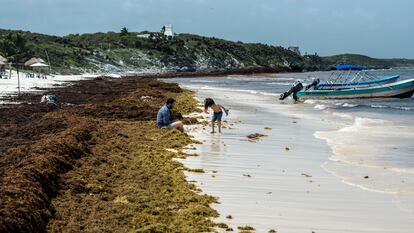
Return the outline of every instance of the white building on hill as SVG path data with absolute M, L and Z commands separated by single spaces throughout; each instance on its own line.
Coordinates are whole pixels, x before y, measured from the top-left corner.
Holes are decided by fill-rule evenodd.
M 167 40 L 170 40 L 168 41 L 172 40 L 174 35 L 172 25 L 170 24 L 166 24 L 168 25 L 164 25 L 161 32 L 163 33 Z

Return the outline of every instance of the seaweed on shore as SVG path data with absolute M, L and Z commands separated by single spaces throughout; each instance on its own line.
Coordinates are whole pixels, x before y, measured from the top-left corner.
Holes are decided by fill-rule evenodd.
M 12 106 L 3 106 L 4 111 L 0 112 L 0 133 L 5 139 L 0 142 L 0 224 L 0 232 L 70 232 L 79 231 L 94 232 L 98 231 L 163 232 L 191 232 L 210 231 L 214 226 L 210 218 L 218 215 L 209 205 L 216 201 L 214 197 L 198 194 L 196 185 L 186 182 L 183 170 L 183 166 L 172 159 L 180 155 L 165 150 L 166 148 L 183 149 L 187 144 L 195 143 L 190 137 L 175 130 L 161 130 L 156 128 L 153 120 L 159 107 L 163 104 L 167 97 L 174 97 L 190 105 L 193 105 L 191 93 L 184 92 L 175 84 L 163 83 L 152 78 L 129 78 L 92 80 L 76 82 L 72 86 L 42 91 L 56 94 L 61 104 L 59 111 L 49 113 L 37 103 L 43 93 L 23 94 L 20 100 L 23 104 Z M 192 110 L 192 106 L 178 105 L 175 113 L 179 116 Z
M 216 200 L 210 196 L 197 194 L 196 187 L 185 180 L 182 164 L 172 160 L 177 154 L 164 150 L 165 144 L 175 148 L 172 144 L 180 143 L 182 147 L 191 142 L 188 136 L 177 131 L 168 131 L 155 129 L 152 122 L 129 122 L 115 121 L 105 127 L 101 128 L 99 134 L 113 135 L 119 132 L 128 135 L 128 139 L 117 136 L 101 139 L 92 151 L 91 155 L 83 159 L 79 168 L 69 172 L 62 177 L 65 181 L 61 195 L 53 201 L 53 205 L 59 214 L 48 224 L 48 232 L 74 231 L 110 231 L 153 232 L 198 232 L 209 231 L 213 224 L 208 218 L 218 214 L 208 205 Z
M 256 229 L 250 226 L 246 225 L 247 226 L 238 226 L 238 231 L 239 229 L 241 233 L 247 233 L 251 232 L 255 230 Z
M 58 119 L 74 126 L 67 129 L 58 134 L 49 135 L 33 144 L 29 145 L 24 145 L 9 149 L 6 153 L 6 157 L 2 155 L 1 171 L 1 182 L 0 198 L 1 202 L 0 211 L 0 232 L 35 232 L 44 231 L 49 219 L 53 214 L 53 210 L 50 206 L 50 200 L 56 196 L 60 179 L 59 175 L 73 168 L 76 160 L 88 154 L 89 150 L 88 144 L 92 137 L 91 135 L 97 126 L 97 123 L 89 120 L 76 118 L 72 116 Z
M 263 134 L 258 133 L 254 133 L 252 134 L 247 135 L 248 140 L 252 142 L 259 141 L 257 140 L 263 139 L 261 138 L 268 136 Z

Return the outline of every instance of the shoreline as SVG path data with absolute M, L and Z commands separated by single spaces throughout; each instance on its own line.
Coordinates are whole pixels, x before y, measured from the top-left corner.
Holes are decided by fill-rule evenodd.
M 410 232 L 413 226 L 410 219 L 410 214 L 394 196 L 384 193 L 371 192 L 346 184 L 321 166 L 333 156 L 332 149 L 325 141 L 314 137 L 315 131 L 339 130 L 328 122 L 332 116 L 317 120 L 317 116 L 305 116 L 294 106 L 273 105 L 270 97 L 227 90 L 223 96 L 222 89 L 209 88 L 197 89 L 198 85 L 184 80 L 184 87 L 196 90 L 199 98 L 211 97 L 221 104 L 232 109 L 230 123 L 237 125 L 230 129 L 224 129 L 222 135 L 210 135 L 204 130 L 195 137 L 204 143 L 196 146 L 198 157 L 190 157 L 182 161 L 186 166 L 205 170 L 204 174 L 188 174 L 189 179 L 197 181 L 197 185 L 207 193 L 218 197 L 221 204 L 214 205 L 221 215 L 219 219 L 233 229 L 246 224 L 253 227 L 259 232 L 265 232 L 273 228 L 281 232 L 367 232 Z M 250 133 L 259 133 L 269 135 L 256 143 L 247 145 L 246 135 Z M 289 151 L 283 151 L 285 146 L 290 147 Z M 288 138 L 294 138 L 295 143 L 289 141 Z M 265 131 L 266 126 L 274 130 Z M 282 136 L 274 131 L 281 132 L 287 139 Z M 232 219 L 224 218 L 231 214 Z M 243 121 L 238 126 L 237 121 Z

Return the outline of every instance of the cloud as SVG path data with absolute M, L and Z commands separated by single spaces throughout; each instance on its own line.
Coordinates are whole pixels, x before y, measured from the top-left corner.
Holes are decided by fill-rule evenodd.
M 284 45 L 295 44 L 303 45 L 310 51 L 317 51 L 322 54 L 332 53 L 332 47 L 337 51 L 371 49 L 370 54 L 383 57 L 390 56 L 414 56 L 414 48 L 408 44 L 403 44 L 398 41 L 411 41 L 414 36 L 414 15 L 412 11 L 414 7 L 414 1 L 408 0 L 387 1 L 369 0 L 349 0 L 345 1 L 319 0 L 177 0 L 70 0 L 1 0 L 3 7 L 0 8 L 0 28 L 8 28 L 29 30 L 43 33 L 63 35 L 71 33 L 78 33 L 102 31 L 117 31 L 120 27 L 125 26 L 132 30 L 158 30 L 164 23 L 172 23 L 177 32 L 187 32 L 219 37 L 227 39 L 255 42 L 260 42 Z M 378 35 L 384 35 L 384 31 L 393 36 L 378 39 Z M 385 51 L 385 47 L 392 47 L 395 54 Z M 371 45 L 368 41 L 377 41 Z M 364 27 L 355 27 L 360 24 Z M 360 39 L 364 38 L 366 42 Z M 381 46 L 375 49 L 377 45 Z

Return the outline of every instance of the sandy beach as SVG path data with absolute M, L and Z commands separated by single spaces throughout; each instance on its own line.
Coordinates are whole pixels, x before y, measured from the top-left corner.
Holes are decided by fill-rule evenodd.
M 409 208 L 412 203 L 412 194 L 407 194 L 406 199 L 400 199 L 397 195 L 364 188 L 382 181 L 377 173 L 362 168 L 359 172 L 350 168 L 342 170 L 352 172 L 357 182 L 349 182 L 342 177 L 330 171 L 329 166 L 340 166 L 341 164 L 328 164 L 334 152 L 329 144 L 321 138 L 324 132 L 333 132 L 349 126 L 347 122 L 337 123 L 338 115 L 303 114 L 303 108 L 313 109 L 311 105 L 276 104 L 275 95 L 263 95 L 256 91 L 236 90 L 202 87 L 196 82 L 178 80 L 185 87 L 195 90 L 199 100 L 209 97 L 230 109 L 230 116 L 226 119 L 230 128 L 224 128 L 222 134 L 211 134 L 209 125 L 192 131 L 192 135 L 204 144 L 196 145 L 196 151 L 187 151 L 200 155 L 182 160 L 185 165 L 191 168 L 203 169 L 206 173 L 186 173 L 189 181 L 194 181 L 205 193 L 218 197 L 220 203 L 213 206 L 220 214 L 218 221 L 225 223 L 235 231 L 242 226 L 252 226 L 258 232 L 267 232 L 272 229 L 282 232 L 292 233 L 307 232 L 325 232 L 329 233 L 344 232 L 390 232 L 412 232 L 414 225 L 413 217 Z M 253 133 L 259 133 L 267 136 L 255 141 L 248 141 L 246 136 Z M 412 176 L 403 175 L 406 183 L 403 187 L 410 187 Z M 220 82 L 220 79 L 212 79 L 211 82 Z M 363 185 L 353 185 L 359 181 Z M 318 137 L 315 131 L 321 132 Z M 211 116 L 205 115 L 206 120 Z
M 19 202 L 7 202 L 0 212 L 4 217 L 0 225 L 4 229 L 37 230 L 50 232 L 92 230 L 104 231 L 108 229 L 169 232 L 175 230 L 179 232 L 202 232 L 214 230 L 221 232 L 232 230 L 236 232 L 295 232 L 411 233 L 413 228 L 413 178 L 410 165 L 406 159 L 412 149 L 406 143 L 413 138 L 409 125 L 404 125 L 410 118 L 403 115 L 392 126 L 401 130 L 397 133 L 384 133 L 392 129 L 388 124 L 390 119 L 377 120 L 374 112 L 362 118 L 330 110 L 326 102 L 298 104 L 275 102 L 278 93 L 270 92 L 276 84 L 284 88 L 294 79 L 288 75 L 280 77 L 269 74 L 258 79 L 265 84 L 261 87 L 256 76 L 243 76 L 237 75 L 207 78 L 168 79 L 163 83 L 156 81 L 154 77 L 104 78 L 76 81 L 65 87 L 46 89 L 56 84 L 68 82 L 43 81 L 40 89 L 30 83 L 18 102 L 12 97 L 6 98 L 14 105 L 3 105 L 2 117 L 3 139 L 0 150 L 3 155 L 0 160 L 3 190 L 0 194 L 2 201 L 19 193 Z M 224 118 L 223 134 L 210 134 L 210 126 L 204 124 L 190 125 L 200 113 L 184 116 L 189 135 L 199 142 L 183 148 L 194 141 L 183 133 L 156 130 L 152 117 L 167 96 L 175 96 L 179 103 L 177 110 L 185 115 L 194 112 L 196 103 L 189 92 L 182 92 L 176 82 L 183 88 L 193 90 L 200 106 L 203 98 L 210 97 L 230 109 L 230 115 Z M 49 114 L 38 102 L 42 93 L 53 91 L 61 100 L 61 110 Z M 375 149 L 384 139 L 401 160 L 385 157 Z M 23 220 L 14 216 L 19 215 L 29 218 L 36 214 L 40 219 Z M 358 106 L 354 103 L 334 103 L 335 106 Z M 257 133 L 264 136 L 256 139 L 246 137 Z M 201 114 L 205 122 L 210 120 L 210 114 Z M 253 83 L 256 89 L 251 89 L 245 83 Z M 83 79 L 73 75 L 69 80 Z M 388 154 L 390 148 L 381 148 Z M 184 153 L 197 155 L 187 157 Z
M 48 89 L 67 86 L 72 84 L 74 82 L 81 80 L 85 80 L 92 79 L 100 75 L 83 74 L 85 75 L 48 75 L 43 78 L 27 78 L 25 72 L 19 72 L 19 78 L 16 71 L 12 71 L 12 76 L 7 79 L 0 79 L 0 104 L 15 104 L 20 102 L 16 101 L 10 101 L 10 97 L 18 95 L 19 91 L 22 94 L 30 92 L 30 93 L 37 92 L 41 93 Z M 18 89 L 20 84 L 20 90 Z
M 351 1 L 301 0 L 223 1 L 135 0 L 101 1 L 3 0 L 0 15 L 0 233 L 334 233 L 414 233 L 414 45 L 414 1 Z

